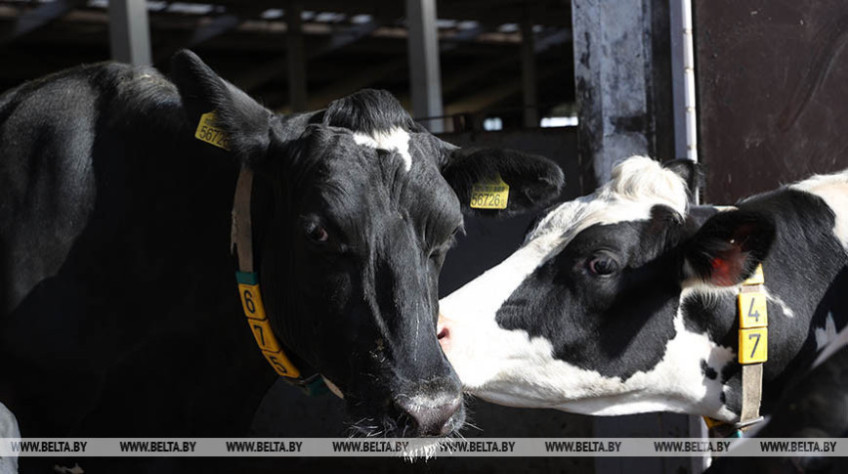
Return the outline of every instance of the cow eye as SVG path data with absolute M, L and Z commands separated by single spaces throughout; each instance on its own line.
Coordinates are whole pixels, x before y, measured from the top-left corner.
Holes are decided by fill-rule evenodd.
M 593 275 L 602 276 L 606 276 L 615 273 L 619 270 L 619 263 L 611 256 L 604 253 L 594 255 L 588 260 L 587 265 L 588 269 Z
M 308 224 L 305 229 L 307 238 L 314 243 L 319 244 L 326 243 L 329 239 L 329 234 L 325 227 L 317 223 L 312 222 Z
M 443 260 L 447 252 L 454 247 L 457 241 L 457 234 L 464 234 L 464 226 L 461 224 L 454 229 L 449 238 L 445 240 L 442 244 L 430 249 L 429 258 L 435 260 Z

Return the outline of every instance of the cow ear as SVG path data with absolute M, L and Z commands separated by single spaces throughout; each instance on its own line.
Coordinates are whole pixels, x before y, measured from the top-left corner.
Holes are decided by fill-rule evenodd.
M 563 173 L 559 166 L 546 158 L 536 155 L 508 149 L 478 148 L 453 148 L 446 150 L 446 156 L 441 168 L 442 175 L 455 191 L 461 203 L 462 209 L 466 214 L 505 217 L 540 208 L 548 204 L 559 196 L 564 183 Z M 495 181 L 499 178 L 510 187 L 504 209 L 494 208 L 488 209 L 471 206 L 472 192 L 476 186 Z
M 247 162 L 255 162 L 264 156 L 270 142 L 270 123 L 273 114 L 235 86 L 223 80 L 193 52 L 186 50 L 181 50 L 174 55 L 171 62 L 171 76 L 179 91 L 180 96 L 189 121 L 189 126 L 192 132 L 197 128 L 203 114 L 214 111 L 216 116 L 216 126 L 222 129 L 228 138 L 230 151 L 240 160 Z
M 684 275 L 688 278 L 697 278 L 710 285 L 717 286 L 732 286 L 740 283 L 751 276 L 756 268 L 767 256 L 775 236 L 775 227 L 773 222 L 767 215 L 755 212 L 735 210 L 726 212 L 720 212 L 705 222 L 686 246 Z
M 694 161 L 687 159 L 676 159 L 662 163 L 662 167 L 671 170 L 682 178 L 686 184 L 689 201 L 692 202 L 698 188 L 704 186 L 704 175 L 702 166 Z

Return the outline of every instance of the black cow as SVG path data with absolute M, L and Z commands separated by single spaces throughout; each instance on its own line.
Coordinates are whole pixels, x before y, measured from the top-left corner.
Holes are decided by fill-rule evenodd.
M 273 333 L 304 377 L 318 372 L 344 395 L 355 433 L 414 436 L 448 434 L 464 422 L 459 383 L 436 340 L 437 277 L 454 234 L 462 228 L 462 211 L 509 215 L 543 204 L 560 192 L 562 172 L 550 161 L 511 150 L 463 150 L 441 141 L 416 124 L 389 93 L 369 90 L 335 101 L 325 111 L 278 117 L 219 77 L 192 52 L 180 52 L 172 60 L 171 81 L 151 69 L 111 63 L 82 66 L 27 83 L 0 97 L 0 352 L 0 399 L 17 415 L 23 436 L 232 436 L 244 433 L 263 394 L 276 377 L 257 346 L 242 310 L 230 251 L 232 198 L 241 168 L 254 174 L 250 207 L 253 260 Z M 507 209 L 476 211 L 468 206 L 473 184 L 498 175 L 513 188 Z M 215 111 L 211 130 L 199 127 L 202 115 Z
M 495 403 L 529 407 L 546 407 L 594 415 L 614 415 L 661 411 L 702 415 L 733 424 L 739 419 L 741 403 L 737 296 L 740 284 L 762 263 L 768 312 L 767 360 L 764 364 L 762 412 L 771 413 L 785 389 L 805 374 L 821 349 L 827 346 L 848 323 L 848 172 L 822 176 L 743 200 L 732 208 L 690 207 L 687 186 L 697 174 L 690 162 L 675 161 L 664 167 L 646 157 L 633 157 L 616 167 L 611 181 L 591 195 L 554 207 L 528 234 L 522 247 L 506 260 L 441 301 L 442 321 L 439 335 L 448 358 L 469 391 Z

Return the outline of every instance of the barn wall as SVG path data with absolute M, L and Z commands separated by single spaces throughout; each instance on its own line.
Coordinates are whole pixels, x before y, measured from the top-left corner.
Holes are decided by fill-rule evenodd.
M 848 167 L 848 135 L 844 130 L 848 115 L 848 47 L 848 4 L 842 0 L 758 0 L 742 2 L 731 0 L 714 0 L 707 2 L 694 2 L 699 118 L 700 124 L 699 153 L 708 168 L 706 200 L 713 203 L 730 203 L 752 193 L 772 189 L 783 183 L 796 181 L 812 174 L 836 171 Z

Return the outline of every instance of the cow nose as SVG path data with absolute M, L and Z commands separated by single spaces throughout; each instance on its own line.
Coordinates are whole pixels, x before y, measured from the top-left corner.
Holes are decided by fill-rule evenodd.
M 398 406 L 413 419 L 418 429 L 418 436 L 444 436 L 457 428 L 462 422 L 462 402 L 461 395 L 448 398 L 442 397 L 435 399 L 425 399 L 419 397 L 404 398 L 396 402 Z

